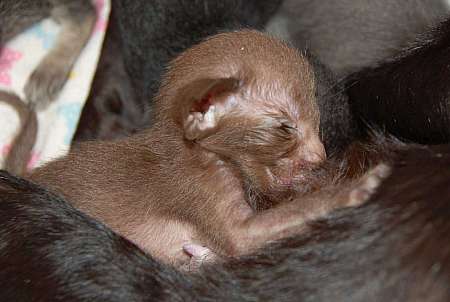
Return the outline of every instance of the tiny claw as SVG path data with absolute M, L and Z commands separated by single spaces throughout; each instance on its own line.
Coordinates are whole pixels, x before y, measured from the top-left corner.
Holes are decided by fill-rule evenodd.
M 185 244 L 183 247 L 184 252 L 190 256 L 194 258 L 204 259 L 205 258 L 211 253 L 211 250 L 205 247 L 195 244 Z

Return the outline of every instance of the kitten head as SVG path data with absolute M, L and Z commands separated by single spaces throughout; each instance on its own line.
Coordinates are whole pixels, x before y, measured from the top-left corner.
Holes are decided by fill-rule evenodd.
M 315 96 L 314 73 L 306 58 L 280 41 L 254 31 L 245 31 L 218 35 L 187 51 L 174 61 L 165 79 L 160 96 L 160 118 L 172 120 L 176 128 L 181 130 L 185 140 L 193 143 L 205 150 L 214 153 L 237 169 L 243 177 L 246 187 L 260 194 L 272 194 L 286 191 L 302 182 L 304 172 L 321 163 L 326 157 L 323 145 L 319 137 L 319 128 L 320 116 Z

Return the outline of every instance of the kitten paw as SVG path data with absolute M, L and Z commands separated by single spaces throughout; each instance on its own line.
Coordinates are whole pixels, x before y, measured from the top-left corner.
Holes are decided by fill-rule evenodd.
M 385 178 L 389 176 L 391 172 L 391 168 L 385 164 L 379 164 L 366 173 L 356 185 L 356 188 L 352 189 L 349 196 L 349 201 L 348 206 L 357 206 L 362 204 L 370 199 Z
M 190 256 L 190 261 L 185 268 L 190 272 L 199 270 L 202 265 L 216 261 L 217 257 L 216 254 L 209 249 L 205 247 L 195 244 L 187 244 L 183 246 L 184 252 Z

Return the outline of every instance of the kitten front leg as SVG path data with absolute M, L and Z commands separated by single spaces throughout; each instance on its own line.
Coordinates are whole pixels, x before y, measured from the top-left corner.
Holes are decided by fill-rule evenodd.
M 224 249 L 215 251 L 199 244 L 191 243 L 183 245 L 184 252 L 190 256 L 190 260 L 180 269 L 190 272 L 198 271 L 202 265 L 214 263 L 221 259 L 220 255 L 236 257 L 250 253 L 262 247 L 269 242 L 304 232 L 308 230 L 308 222 L 325 216 L 334 210 L 346 207 L 352 207 L 361 205 L 370 199 L 384 179 L 390 175 L 390 167 L 384 164 L 380 164 L 369 171 L 360 178 L 350 182 L 324 189 L 316 193 L 298 197 L 293 201 L 249 216 L 243 223 L 241 216 L 228 225 L 233 229 L 227 234 L 228 244 Z
M 379 164 L 365 174 L 360 178 L 347 184 L 333 186 L 331 190 L 330 189 L 305 196 L 299 197 L 293 201 L 251 216 L 244 222 L 239 225 L 233 230 L 233 235 L 229 238 L 234 238 L 233 243 L 233 256 L 247 254 L 259 248 L 268 242 L 276 240 L 304 232 L 309 228 L 307 222 L 325 216 L 334 210 L 341 208 L 358 206 L 368 201 L 385 178 L 390 175 L 390 167 L 385 164 Z

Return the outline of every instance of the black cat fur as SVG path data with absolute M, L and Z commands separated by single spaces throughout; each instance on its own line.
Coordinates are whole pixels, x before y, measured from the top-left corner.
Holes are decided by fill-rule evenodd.
M 74 138 L 74 142 L 97 139 L 106 140 L 117 139 L 134 133 L 145 126 L 149 122 L 145 110 L 148 104 L 148 100 L 138 99 L 131 82 L 131 78 L 126 71 L 123 53 L 123 45 L 118 26 L 118 21 L 116 15 L 115 8 L 111 7 L 110 19 L 106 33 L 104 42 L 96 72 L 92 83 L 91 90 L 82 112 Z
M 395 58 L 372 68 L 367 68 L 347 79 L 347 90 L 350 100 L 352 111 L 365 123 L 374 124 L 403 139 L 425 144 L 441 144 L 450 142 L 450 37 L 450 18 L 434 29 L 421 36 L 414 45 L 408 48 Z
M 449 6 L 446 0 L 347 0 L 323 0 L 319 1 L 301 0 L 285 0 L 276 14 L 268 24 L 268 30 L 277 33 L 290 41 L 297 47 L 301 49 L 309 48 L 321 61 L 341 78 L 365 67 L 371 66 L 398 53 L 399 49 L 413 42 L 417 35 L 425 31 L 445 18 L 449 11 Z
M 0 300 L 5 301 L 365 301 L 425 301 L 442 302 L 450 300 L 450 247 L 447 242 L 450 229 L 450 169 L 441 169 L 450 165 L 450 145 L 430 148 L 413 146 L 394 146 L 399 149 L 393 173 L 370 202 L 359 208 L 339 210 L 328 217 L 312 223 L 310 232 L 306 235 L 286 239 L 265 248 L 256 254 L 214 266 L 205 266 L 198 274 L 184 275 L 156 262 L 131 243 L 112 232 L 103 225 L 72 208 L 66 201 L 29 182 L 1 173 L 0 182 Z M 380 146 L 386 153 L 392 146 Z

